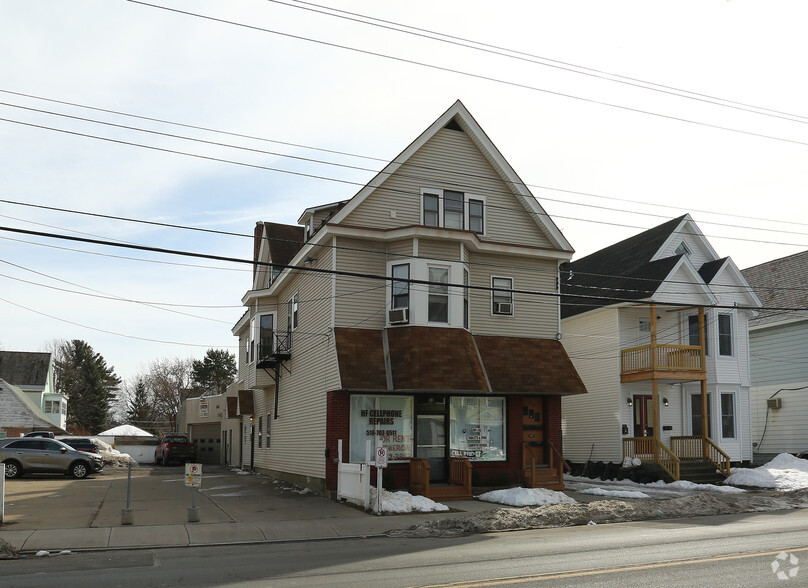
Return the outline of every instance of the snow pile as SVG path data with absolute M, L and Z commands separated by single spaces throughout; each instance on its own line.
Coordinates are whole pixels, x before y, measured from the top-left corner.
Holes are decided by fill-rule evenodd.
M 681 480 L 665 484 L 662 480 L 651 485 L 655 486 L 664 485 L 665 488 L 676 490 L 694 491 L 701 492 L 713 492 L 729 494 L 738 494 L 747 492 L 745 490 L 731 486 L 720 486 L 712 484 L 699 484 L 685 480 Z
M 517 507 L 528 506 L 535 506 L 557 504 L 574 504 L 576 501 L 562 492 L 539 488 L 524 488 L 518 487 L 510 489 L 490 491 L 478 496 L 479 500 Z
M 763 466 L 752 469 L 735 468 L 725 482 L 735 486 L 749 486 L 782 490 L 798 490 L 808 488 L 808 460 L 798 458 L 786 453 L 779 455 Z
M 99 439 L 93 438 L 93 442 L 97 445 L 99 454 L 103 457 L 105 463 L 113 466 L 114 467 L 124 467 L 131 463 L 134 466 L 138 465 L 136 461 L 129 455 L 121 452 L 115 449 L 110 445 Z
M 385 513 L 398 513 L 448 511 L 449 507 L 441 503 L 437 503 L 426 497 L 417 495 L 412 495 L 405 491 L 390 492 L 386 490 L 382 489 L 381 500 L 381 510 Z M 377 498 L 377 492 L 376 488 L 370 488 L 370 504 L 375 506 Z
M 651 498 L 648 494 L 640 491 L 622 490 L 608 490 L 600 488 L 589 488 L 580 490 L 581 493 L 585 494 L 617 498 L 642 499 Z

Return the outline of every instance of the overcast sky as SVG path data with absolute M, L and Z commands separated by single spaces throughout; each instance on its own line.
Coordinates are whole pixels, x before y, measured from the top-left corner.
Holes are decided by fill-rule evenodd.
M 255 221 L 295 223 L 306 207 L 349 198 L 456 100 L 460 98 L 575 247 L 577 258 L 689 211 L 716 250 L 744 268 L 807 249 L 808 99 L 804 62 L 808 49 L 805 1 L 722 0 L 618 1 L 424 1 L 390 2 L 322 0 L 322 5 L 290 1 L 154 0 L 154 5 L 120 0 L 4 0 L 0 12 L 0 226 L 250 259 Z M 85 339 L 126 379 L 153 360 L 168 357 L 201 357 L 208 347 L 236 349 L 230 330 L 243 311 L 238 301 L 250 285 L 250 266 L 126 250 L 1 231 L 0 241 L 0 349 L 36 351 L 55 339 Z M 36 208 L 10 202 L 219 230 L 248 236 L 218 235 Z

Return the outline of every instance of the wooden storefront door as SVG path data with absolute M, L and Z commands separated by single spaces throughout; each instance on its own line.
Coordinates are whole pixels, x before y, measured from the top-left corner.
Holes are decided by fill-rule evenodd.
M 541 397 L 525 397 L 523 400 L 523 418 L 522 422 L 523 436 L 523 459 L 525 464 L 531 463 L 534 459 L 536 464 L 542 464 L 546 463 L 546 459 L 544 411 L 544 399 Z

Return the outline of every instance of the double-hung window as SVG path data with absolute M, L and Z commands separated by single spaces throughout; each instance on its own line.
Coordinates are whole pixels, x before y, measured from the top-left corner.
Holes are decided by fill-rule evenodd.
M 733 351 L 732 314 L 718 314 L 718 321 L 719 356 L 733 356 Z
M 409 280 L 410 266 L 409 264 L 392 265 L 391 300 L 391 309 L 400 309 L 409 308 L 410 288 Z
M 291 350 L 292 344 L 292 332 L 298 327 L 298 310 L 299 294 L 295 293 L 293 297 L 287 302 L 287 339 L 286 344 L 287 350 Z
M 498 315 L 513 315 L 513 279 L 505 277 L 492 277 L 492 313 Z
M 721 416 L 722 438 L 727 439 L 736 437 L 735 426 L 735 394 L 731 392 L 727 393 L 722 392 L 720 395 L 721 401 Z
M 449 268 L 430 266 L 428 274 L 429 276 L 428 299 L 428 322 L 449 323 L 449 291 L 448 287 L 449 279 Z
M 458 191 L 437 189 L 422 190 L 422 222 L 424 226 L 437 227 L 443 227 L 452 229 L 469 230 L 482 235 L 485 230 L 485 198 Z
M 275 316 L 272 314 L 265 314 L 260 316 L 259 323 L 259 346 L 258 350 L 259 358 L 266 358 L 274 352 L 274 330 Z
M 698 315 L 690 315 L 688 318 L 688 334 L 687 343 L 692 346 L 700 346 L 699 327 L 699 319 Z M 705 354 L 709 356 L 708 343 L 709 339 L 707 335 L 707 322 L 705 317 L 705 324 L 704 328 L 705 334 Z

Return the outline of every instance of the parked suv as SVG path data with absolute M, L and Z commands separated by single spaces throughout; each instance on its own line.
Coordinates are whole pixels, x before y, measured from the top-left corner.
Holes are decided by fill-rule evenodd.
M 28 437 L 37 437 L 54 438 L 54 433 L 50 431 L 34 431 L 28 433 L 23 436 Z
M 85 478 L 91 473 L 101 472 L 103 468 L 103 460 L 101 456 L 77 450 L 55 439 L 27 437 L 0 439 L 0 462 L 5 464 L 5 478 L 16 478 L 25 473 L 60 473 L 78 478 Z
M 77 450 L 92 453 L 99 453 L 99 449 L 94 440 L 90 438 L 74 437 L 59 437 L 57 440 Z

